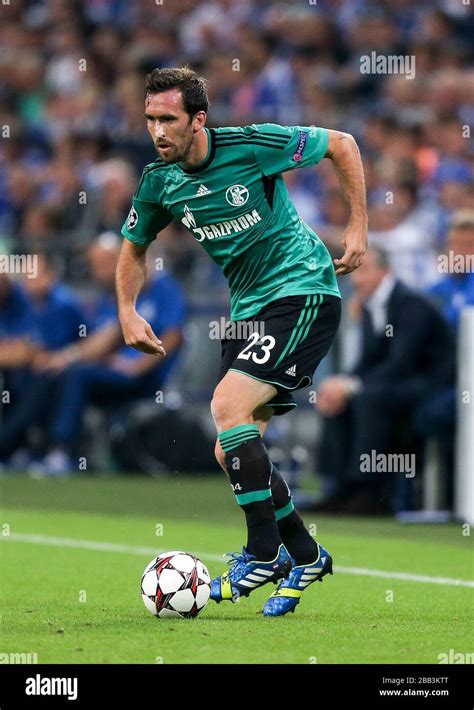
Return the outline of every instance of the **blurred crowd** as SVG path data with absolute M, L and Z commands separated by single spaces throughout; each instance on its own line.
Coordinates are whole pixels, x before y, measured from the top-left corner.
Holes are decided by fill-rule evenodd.
M 410 288 L 435 294 L 452 324 L 456 325 L 461 307 L 474 301 L 472 274 L 457 278 L 440 272 L 438 255 L 454 248 L 472 252 L 473 152 L 470 131 L 474 121 L 474 72 L 472 68 L 473 13 L 470 6 L 456 0 L 289 0 L 162 0 L 17 0 L 0 8 L 0 253 L 45 253 L 45 270 L 52 253 L 60 266 L 54 279 L 66 282 L 89 303 L 100 301 L 102 291 L 91 256 L 98 234 L 119 234 L 142 167 L 156 158 L 143 118 L 143 76 L 154 67 L 190 65 L 208 79 L 211 105 L 208 125 L 233 125 L 268 121 L 291 125 L 317 125 L 353 133 L 362 151 L 367 185 L 370 242 L 386 250 L 390 274 Z M 347 210 L 334 170 L 327 160 L 315 168 L 286 174 L 287 185 L 301 217 L 324 239 L 334 256 L 340 256 L 340 235 L 347 219 Z M 170 225 L 161 235 L 158 248 L 168 272 L 176 277 L 188 300 L 190 314 L 206 310 L 210 302 L 226 307 L 226 289 L 222 277 L 180 225 Z M 361 58 L 373 54 L 416 58 L 413 75 L 361 72 Z M 35 368 L 52 368 L 41 354 L 35 355 Z M 464 226 L 452 235 L 451 226 L 461 213 Z M 13 284 L 31 298 L 27 285 Z M 177 313 L 175 324 L 180 329 L 183 317 Z M 351 287 L 347 281 L 343 290 L 350 295 Z
M 122 240 L 112 232 L 104 232 L 92 243 L 87 253 L 96 298 L 86 301 L 61 282 L 59 269 L 50 253 L 35 254 L 35 271 L 24 275 L 20 281 L 12 281 L 6 273 L 0 273 L 0 371 L 4 405 L 0 430 L 0 461 L 10 468 L 40 474 L 66 474 L 76 471 L 87 407 L 94 404 L 112 416 L 127 412 L 127 405 L 140 399 L 158 401 L 167 378 L 177 363 L 183 339 L 184 301 L 180 286 L 170 274 L 155 270 L 150 262 L 146 281 L 137 301 L 137 310 L 163 342 L 167 355 L 165 361 L 124 345 L 119 324 L 115 288 L 115 272 Z M 84 471 L 88 467 L 84 457 Z
M 187 61 L 208 78 L 211 107 L 208 125 L 230 125 L 267 121 L 286 124 L 319 125 L 353 133 L 363 152 L 368 192 L 372 238 L 390 251 L 394 269 L 405 281 L 420 287 L 437 279 L 435 255 L 444 245 L 451 213 L 473 205 L 471 133 L 474 114 L 474 73 L 471 67 L 473 20 L 469 5 L 448 0 L 376 0 L 292 0 L 181 0 L 177 2 L 142 0 L 19 0 L 1 7 L 0 47 L 0 239 L 5 248 L 34 250 L 40 244 L 62 252 L 73 265 L 67 275 L 83 279 L 84 248 L 100 231 L 119 231 L 142 167 L 154 159 L 154 150 L 144 126 L 142 105 L 144 74 L 154 67 L 180 65 Z M 316 170 L 290 173 L 288 180 L 292 196 L 304 220 L 336 249 L 347 211 L 334 172 L 325 163 Z M 361 73 L 361 57 L 369 54 L 416 56 L 415 75 Z M 193 244 L 174 226 L 161 239 L 171 265 L 185 273 L 193 261 Z

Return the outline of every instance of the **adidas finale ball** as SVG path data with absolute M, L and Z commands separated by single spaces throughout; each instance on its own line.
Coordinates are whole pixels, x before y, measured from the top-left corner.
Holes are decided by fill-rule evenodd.
M 162 554 L 152 560 L 145 569 L 141 581 L 141 591 L 144 604 L 147 610 L 156 617 L 166 617 L 189 618 L 196 617 L 204 608 L 209 600 L 211 579 L 208 570 L 200 560 L 192 555 L 179 551 L 170 551 Z

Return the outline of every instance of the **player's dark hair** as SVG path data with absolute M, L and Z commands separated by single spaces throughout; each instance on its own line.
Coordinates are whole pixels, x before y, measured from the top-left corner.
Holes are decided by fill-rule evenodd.
M 200 111 L 208 111 L 209 104 L 206 80 L 189 67 L 186 66 L 181 68 L 169 68 L 155 69 L 147 75 L 145 85 L 145 96 L 160 93 L 175 88 L 179 89 L 182 93 L 184 110 L 191 116 Z

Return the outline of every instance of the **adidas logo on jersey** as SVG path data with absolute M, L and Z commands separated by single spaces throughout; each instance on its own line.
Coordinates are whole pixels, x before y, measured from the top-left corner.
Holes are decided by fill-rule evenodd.
M 196 193 L 196 196 L 202 196 L 210 194 L 212 192 L 203 184 L 201 184 L 198 189 Z
M 286 370 L 285 373 L 286 374 L 287 374 L 294 377 L 296 376 L 296 364 Z

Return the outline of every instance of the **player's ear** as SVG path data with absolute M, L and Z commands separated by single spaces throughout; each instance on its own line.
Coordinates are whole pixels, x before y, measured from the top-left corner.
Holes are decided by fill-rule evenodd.
M 207 115 L 205 111 L 199 111 L 192 117 L 192 121 L 193 127 L 196 132 L 203 128 L 205 124 L 207 117 Z

